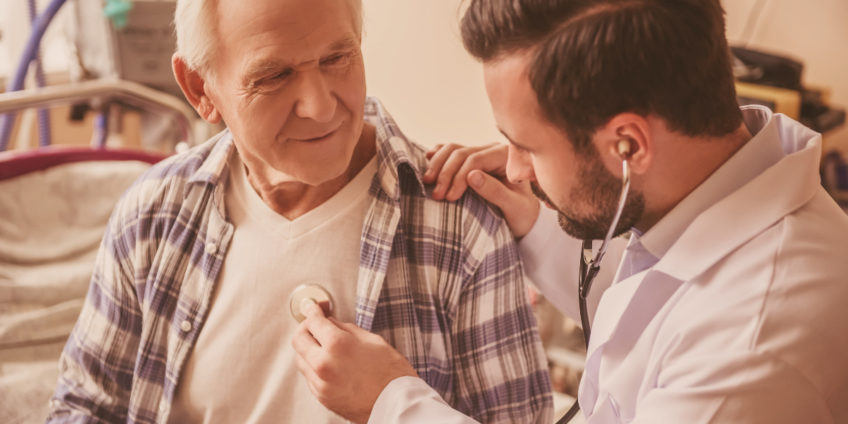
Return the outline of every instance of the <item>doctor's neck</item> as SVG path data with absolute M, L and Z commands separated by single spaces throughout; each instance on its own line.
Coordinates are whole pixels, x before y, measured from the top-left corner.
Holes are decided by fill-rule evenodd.
M 636 223 L 635 228 L 644 233 L 650 229 L 707 179 L 753 137 L 744 122 L 732 133 L 718 137 L 691 137 L 662 128 L 654 132 L 652 149 L 654 150 L 650 166 L 638 177 L 641 181 L 637 188 L 645 195 L 645 211 L 640 220 Z

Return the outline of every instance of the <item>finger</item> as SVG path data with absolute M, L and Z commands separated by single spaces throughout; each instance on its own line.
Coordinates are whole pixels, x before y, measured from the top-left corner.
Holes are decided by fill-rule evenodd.
M 308 298 L 303 298 L 300 304 L 300 310 L 303 315 L 308 318 L 311 317 L 325 317 L 325 315 L 322 308 L 318 305 L 314 299 Z
M 296 330 L 294 336 L 292 337 L 291 344 L 297 354 L 307 357 L 312 357 L 321 352 L 321 347 L 318 342 L 308 330 L 305 324 L 301 323 Z
M 307 305 L 306 310 L 302 310 L 306 318 L 301 324 L 312 336 L 320 345 L 325 347 L 333 343 L 345 334 L 345 331 L 340 328 L 323 315 L 321 308 L 316 305 Z
M 428 160 L 431 159 L 434 154 L 444 146 L 444 144 L 437 144 L 436 146 L 425 153 L 425 156 Z
M 432 193 L 432 198 L 436 200 L 446 199 L 446 194 L 451 187 L 458 176 L 457 173 L 472 153 L 471 149 L 455 149 L 449 156 L 442 166 L 436 181 L 436 186 Z
M 336 318 L 330 318 L 334 323 L 342 329 L 352 334 L 356 337 L 362 338 L 363 336 L 370 335 L 375 334 L 364 329 L 353 323 L 340 322 L 334 319 Z
M 451 186 L 445 195 L 445 199 L 452 201 L 458 200 L 464 193 L 468 186 L 467 183 L 468 175 L 471 171 L 480 170 L 496 177 L 504 177 L 506 158 L 505 152 L 501 147 L 496 145 L 472 154 L 468 156 L 453 178 Z
M 454 144 L 450 144 L 441 147 L 433 154 L 429 161 L 428 168 L 423 177 L 423 181 L 428 184 L 432 183 L 436 181 L 436 177 L 440 175 L 443 166 L 453 152 L 461 147 Z
M 304 377 L 311 393 L 317 398 L 322 398 L 323 394 L 319 389 L 319 387 L 323 387 L 324 380 L 320 379 L 306 359 L 300 356 L 296 356 L 296 365 L 299 371 Z
M 520 239 L 531 230 L 539 215 L 540 203 L 532 194 L 528 182 L 514 184 L 500 181 L 500 180 L 480 171 L 473 171 L 469 173 L 468 184 L 482 197 L 500 209 L 514 237 Z
M 502 209 L 506 209 L 510 204 L 518 195 L 511 190 L 507 185 L 498 179 L 480 170 L 472 170 L 467 177 L 467 184 L 481 196 L 489 202 Z
M 334 317 L 328 317 L 329 320 L 338 327 L 343 330 L 347 330 L 350 328 L 359 328 L 359 327 L 352 323 L 343 322 Z

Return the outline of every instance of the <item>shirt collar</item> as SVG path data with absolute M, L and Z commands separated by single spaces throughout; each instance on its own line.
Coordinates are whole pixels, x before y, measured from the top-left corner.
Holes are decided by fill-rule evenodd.
M 657 258 L 663 257 L 695 218 L 702 212 L 729 194 L 740 188 L 780 160 L 784 154 L 781 144 L 781 131 L 778 120 L 773 119 L 773 113 L 767 108 L 760 106 L 744 106 L 742 110 L 744 122 L 751 133 L 755 135 L 738 151 L 642 236 L 639 240 L 646 250 Z M 640 233 L 634 232 L 638 237 Z
M 422 176 L 427 166 L 426 160 L 420 147 L 413 144 L 400 130 L 394 120 L 379 100 L 373 97 L 366 98 L 364 119 L 376 127 L 378 166 L 377 174 L 383 191 L 391 198 L 397 200 L 403 190 L 413 190 L 422 195 L 427 194 L 422 180 Z
M 365 121 L 375 126 L 376 132 L 378 176 L 381 187 L 389 197 L 396 200 L 404 189 L 418 190 L 421 195 L 426 193 L 422 178 L 427 165 L 421 148 L 415 145 L 401 132 L 396 123 L 377 98 L 368 97 L 365 104 L 364 115 Z M 214 185 L 221 181 L 228 170 L 227 164 L 230 155 L 234 150 L 232 136 L 229 130 L 225 130 L 188 153 L 197 160 L 198 165 L 193 171 L 188 183 L 205 183 Z
M 199 165 L 194 171 L 188 181 L 189 184 L 196 183 L 216 185 L 224 178 L 229 169 L 227 165 L 230 155 L 234 150 L 234 146 L 232 140 L 232 136 L 229 130 L 225 129 L 206 142 L 189 151 L 187 154 L 196 159 Z

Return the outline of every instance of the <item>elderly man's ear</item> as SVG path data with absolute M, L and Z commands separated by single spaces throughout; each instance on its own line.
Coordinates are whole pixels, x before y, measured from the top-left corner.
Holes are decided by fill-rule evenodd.
M 192 69 L 175 53 L 172 57 L 172 64 L 174 75 L 186 98 L 196 110 L 201 117 L 209 123 L 216 124 L 220 122 L 222 118 L 206 90 L 206 83 L 202 76 L 196 71 Z

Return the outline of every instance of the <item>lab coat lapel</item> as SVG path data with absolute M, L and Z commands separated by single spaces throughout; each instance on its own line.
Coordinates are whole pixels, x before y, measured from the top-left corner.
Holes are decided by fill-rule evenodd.
M 684 281 L 694 279 L 731 252 L 788 214 L 810 201 L 820 187 L 820 177 L 817 171 L 820 158 L 821 137 L 816 135 L 807 141 L 806 147 L 785 157 L 751 181 L 698 216 L 654 268 Z
M 601 299 L 595 319 L 592 325 L 591 335 L 583 381 L 580 388 L 580 405 L 587 413 L 593 410 L 599 394 L 600 359 L 604 352 L 613 349 L 619 351 L 633 344 L 667 301 L 680 286 L 682 281 L 660 274 L 650 268 L 631 276 L 612 286 L 605 291 Z M 615 342 L 615 347 L 609 344 Z

